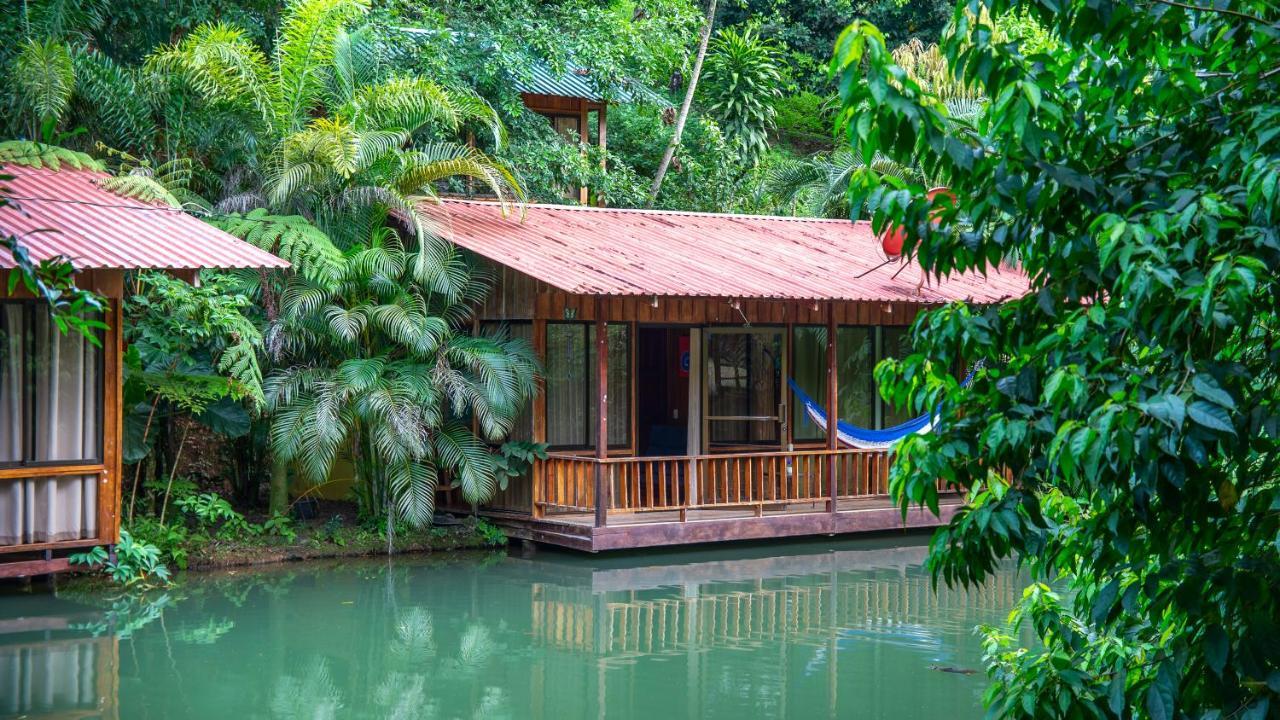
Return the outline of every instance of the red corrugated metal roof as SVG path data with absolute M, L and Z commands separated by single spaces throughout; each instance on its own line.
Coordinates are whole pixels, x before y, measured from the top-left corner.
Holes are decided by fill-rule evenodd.
M 683 296 L 934 303 L 957 300 L 991 304 L 1027 293 L 1028 281 L 1022 272 L 1004 269 L 986 276 L 968 275 L 922 284 L 919 266 L 884 265 L 884 255 L 869 223 L 838 220 L 546 205 L 531 205 L 504 218 L 495 203 L 448 199 L 435 212 L 446 211 L 454 243 L 566 291 L 578 294 L 652 296 Z
M 0 167 L 0 174 L 13 177 L 0 182 L 12 204 L 0 209 L 0 232 L 18 236 L 33 258 L 39 260 L 62 255 L 70 258 L 77 269 L 172 269 L 289 267 L 287 262 L 179 210 L 117 195 L 101 188 L 97 183 L 108 175 L 88 170 L 35 168 L 11 165 Z M 14 265 L 7 253 L 0 253 L 0 269 Z

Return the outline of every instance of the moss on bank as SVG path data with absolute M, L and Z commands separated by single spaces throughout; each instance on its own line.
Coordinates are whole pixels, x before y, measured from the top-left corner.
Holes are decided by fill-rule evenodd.
M 275 536 L 267 536 L 233 539 L 212 538 L 187 548 L 187 570 L 203 570 L 326 558 L 356 557 L 389 554 L 385 535 L 362 527 L 345 527 L 334 530 L 321 526 L 299 528 L 297 537 L 291 540 Z M 391 554 L 438 552 L 490 548 L 505 544 L 506 539 L 496 527 L 482 521 L 478 523 L 467 522 L 397 533 L 393 538 Z

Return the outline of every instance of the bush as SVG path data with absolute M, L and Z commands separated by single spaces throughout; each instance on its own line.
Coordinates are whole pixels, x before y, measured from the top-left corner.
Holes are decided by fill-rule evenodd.
M 833 123 L 834 109 L 830 98 L 806 91 L 778 98 L 774 104 L 776 115 L 776 131 L 779 138 L 801 152 L 808 153 L 820 150 L 829 149 L 833 146 L 833 138 L 831 130 Z
M 111 557 L 105 548 L 98 546 L 87 552 L 72 554 L 69 559 L 72 564 L 82 565 L 92 568 L 103 568 L 112 581 L 130 588 L 137 587 L 148 587 L 167 584 L 170 579 L 170 572 L 161 560 L 161 549 L 145 541 L 136 541 L 127 530 L 122 530 L 119 541 L 115 549 L 115 558 Z

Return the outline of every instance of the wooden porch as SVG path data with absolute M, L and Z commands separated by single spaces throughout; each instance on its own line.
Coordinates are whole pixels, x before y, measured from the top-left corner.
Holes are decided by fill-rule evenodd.
M 536 465 L 530 484 L 512 487 L 481 513 L 500 525 L 512 537 L 592 552 L 647 547 L 813 535 L 830 535 L 934 527 L 947 521 L 959 505 L 958 496 L 945 496 L 939 516 L 914 508 L 905 519 L 887 495 L 888 455 L 882 451 L 842 449 L 661 457 L 598 457 L 557 453 Z

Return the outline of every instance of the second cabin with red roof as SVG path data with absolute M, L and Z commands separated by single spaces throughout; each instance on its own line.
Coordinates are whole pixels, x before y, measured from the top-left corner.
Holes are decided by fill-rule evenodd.
M 544 386 L 510 438 L 547 444 L 548 459 L 537 462 L 530 477 L 515 480 L 482 510 L 514 536 L 592 551 L 697 542 L 868 531 L 939 524 L 957 508 L 958 498 L 943 506 L 941 518 L 916 510 L 905 520 L 886 498 L 890 443 L 861 444 L 856 437 L 894 437 L 894 430 L 918 422 L 880 400 L 871 371 L 880 360 L 908 352 L 908 326 L 923 308 L 955 300 L 991 305 L 1027 292 L 1027 277 L 1016 271 L 941 279 L 924 277 L 918 266 L 887 258 L 868 223 L 837 220 L 539 205 L 503 215 L 494 203 L 448 199 L 434 209 L 453 242 L 491 266 L 497 284 L 479 315 L 480 329 L 526 338 L 545 363 Z M 840 431 L 827 434 L 825 419 L 835 416 Z

